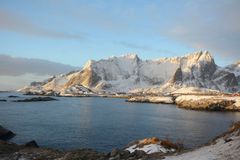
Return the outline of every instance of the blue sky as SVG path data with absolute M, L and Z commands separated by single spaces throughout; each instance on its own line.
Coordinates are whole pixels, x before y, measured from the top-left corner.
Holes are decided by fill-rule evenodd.
M 0 53 L 12 56 L 44 59 L 71 65 L 76 66 L 83 66 L 86 61 L 90 59 L 98 59 L 130 53 L 137 53 L 141 59 L 152 59 L 162 57 L 179 56 L 197 50 L 209 50 L 214 56 L 218 64 L 222 66 L 233 62 L 240 58 L 239 53 L 240 29 L 239 14 L 240 1 L 236 0 L 198 0 L 194 1 L 190 0 L 139 0 L 135 1 L 123 0 L 59 0 L 0 0 Z

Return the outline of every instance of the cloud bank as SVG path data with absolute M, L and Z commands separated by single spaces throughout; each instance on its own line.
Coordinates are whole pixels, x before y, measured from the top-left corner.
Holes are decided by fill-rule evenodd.
M 71 66 L 45 60 L 37 59 L 18 58 L 5 55 L 0 55 L 0 90 L 10 90 L 17 89 L 29 84 L 30 82 L 35 81 L 40 81 L 45 79 L 53 75 L 64 73 L 66 73 L 70 71 L 79 69 L 79 68 Z
M 223 57 L 232 56 L 236 56 L 236 58 L 240 58 L 240 45 L 237 44 L 240 42 L 240 23 L 239 19 L 240 13 L 239 6 L 240 8 L 240 0 L 227 0 L 229 1 L 221 0 L 206 0 L 192 1 L 188 0 L 183 6 L 176 8 L 180 14 L 168 17 L 173 20 L 166 24 L 166 26 L 159 25 L 159 33 L 166 36 L 181 42 L 185 43 L 190 46 L 197 49 L 207 49 L 223 56 Z
M 34 36 L 51 38 L 60 39 L 81 39 L 85 38 L 81 35 L 70 34 L 62 32 L 59 32 L 47 29 L 41 26 L 37 25 L 27 18 L 23 16 L 18 15 L 13 12 L 5 10 L 0 10 L 0 29 L 2 30 L 15 32 L 20 33 L 26 35 Z
M 33 59 L 23 58 L 13 57 L 6 55 L 0 55 L 0 75 L 11 76 L 17 76 L 29 73 L 33 74 L 42 75 L 52 75 L 64 73 L 65 73 L 73 70 L 77 68 L 72 66 L 45 60 L 37 59 Z

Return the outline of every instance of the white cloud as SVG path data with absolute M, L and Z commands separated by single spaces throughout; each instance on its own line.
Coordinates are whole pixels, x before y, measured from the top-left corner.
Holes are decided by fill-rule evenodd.
M 34 23 L 25 17 L 21 16 L 10 11 L 4 10 L 0 10 L 0 30 L 9 31 L 20 33 L 26 35 L 41 37 L 45 37 L 59 39 L 83 39 L 84 37 L 83 35 L 69 34 L 70 33 L 59 32 L 47 29 Z
M 22 74 L 24 75 L 16 76 L 12 76 L 0 75 L 0 91 L 4 91 L 13 90 L 19 89 L 25 86 L 30 84 L 31 82 L 36 81 L 41 81 L 46 79 L 50 77 L 50 75 L 43 75 L 27 74 Z
M 6 55 L 0 55 L 0 75 L 15 76 L 24 75 L 22 74 L 30 73 L 38 75 L 51 75 L 64 73 L 77 69 L 77 68 L 72 66 L 50 61 L 38 59 L 31 59 L 25 58 L 13 57 Z

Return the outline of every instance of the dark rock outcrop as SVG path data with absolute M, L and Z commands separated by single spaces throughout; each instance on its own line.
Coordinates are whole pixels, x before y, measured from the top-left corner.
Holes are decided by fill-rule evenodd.
M 57 101 L 57 99 L 50 97 L 32 97 L 34 98 L 29 98 L 21 100 L 16 100 L 13 102 L 31 102 L 46 101 Z
M 0 127 L 0 140 L 6 140 L 10 139 L 16 135 L 11 131 L 1 126 Z
M 32 140 L 32 141 L 25 143 L 24 146 L 26 147 L 39 148 L 39 146 L 35 140 Z
M 182 82 L 182 72 L 181 68 L 178 68 L 170 81 L 171 83 L 175 83 Z
M 0 99 L 0 102 L 6 102 L 8 101 L 4 99 Z
M 7 97 L 9 98 L 19 98 L 19 96 L 10 95 L 10 96 Z

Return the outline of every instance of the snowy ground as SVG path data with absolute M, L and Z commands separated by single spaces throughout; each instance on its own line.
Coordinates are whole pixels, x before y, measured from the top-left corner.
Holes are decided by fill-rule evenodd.
M 208 89 L 206 88 L 190 87 L 183 87 L 181 88 L 176 90 L 172 92 L 171 93 L 171 94 L 176 95 L 189 95 L 198 94 L 213 95 L 220 94 L 221 92 L 217 90 Z
M 165 96 L 167 97 L 161 96 L 148 96 L 142 97 L 143 96 L 139 97 L 133 97 L 128 99 L 127 101 L 130 102 L 143 102 L 154 103 L 158 103 L 173 104 L 174 103 L 173 98 L 169 96 L 170 97 Z
M 240 158 L 240 129 L 238 125 L 238 129 L 237 129 L 231 133 L 227 134 L 224 136 L 214 141 L 211 145 L 205 146 L 202 147 L 189 152 L 184 153 L 179 155 L 173 156 L 169 156 L 164 159 L 167 160 L 239 160 Z
M 141 150 L 148 154 L 150 154 L 160 152 L 165 153 L 169 152 L 173 151 L 171 152 L 175 151 L 174 149 L 170 150 L 169 150 L 165 148 L 159 144 L 147 144 L 149 145 L 145 145 L 142 147 L 137 147 L 137 145 L 134 145 L 126 149 L 127 150 L 131 153 L 132 153 L 136 150 Z

